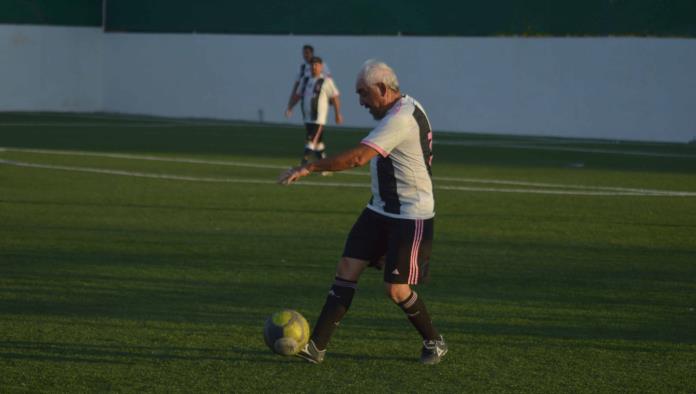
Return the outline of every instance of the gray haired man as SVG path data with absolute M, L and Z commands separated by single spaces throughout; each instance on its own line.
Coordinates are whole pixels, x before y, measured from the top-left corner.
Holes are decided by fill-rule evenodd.
M 356 89 L 360 102 L 379 123 L 357 146 L 337 155 L 290 169 L 279 177 L 278 183 L 288 185 L 313 172 L 341 171 L 370 163 L 372 197 L 348 235 L 342 256 L 337 265 L 335 280 L 313 330 L 311 340 L 298 356 L 314 363 L 323 361 L 328 343 L 333 332 L 349 308 L 362 272 L 369 266 L 384 268 L 384 288 L 387 296 L 403 310 L 409 320 L 423 338 L 420 361 L 426 364 L 437 364 L 448 351 L 445 341 L 433 324 L 423 300 L 411 287 L 424 282 L 428 278 L 434 227 L 434 204 L 431 175 L 432 153 L 432 133 L 430 123 L 422 106 L 414 98 L 401 94 L 395 72 L 385 63 L 371 60 L 365 63 L 357 76 Z

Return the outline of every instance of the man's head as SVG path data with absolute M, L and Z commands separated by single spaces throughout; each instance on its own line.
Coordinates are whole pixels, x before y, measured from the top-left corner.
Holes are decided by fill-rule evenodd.
M 394 103 L 401 95 L 397 77 L 393 70 L 386 63 L 374 60 L 368 60 L 362 67 L 356 79 L 356 92 L 359 97 L 359 103 L 368 109 L 374 119 L 379 120 L 383 118 Z
M 307 44 L 303 46 L 302 50 L 302 54 L 305 61 L 309 63 L 311 58 L 314 56 L 314 50 L 313 46 Z
M 311 68 L 312 75 L 313 77 L 317 77 L 322 73 L 323 69 L 323 62 L 321 58 L 317 56 L 313 56 L 309 61 Z

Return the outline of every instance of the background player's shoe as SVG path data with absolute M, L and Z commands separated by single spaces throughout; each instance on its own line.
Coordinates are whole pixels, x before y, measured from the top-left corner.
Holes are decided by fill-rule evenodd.
M 424 340 L 420 360 L 421 363 L 426 364 L 436 364 L 440 362 L 442 357 L 447 353 L 448 349 L 447 345 L 444 340 L 444 339 L 441 335 L 440 338 L 436 340 Z
M 323 362 L 324 357 L 327 350 L 318 350 L 312 339 L 298 352 L 296 356 L 300 357 L 312 363 L 317 364 Z
M 321 172 L 321 175 L 324 176 L 332 176 L 333 174 L 333 172 L 329 171 L 325 171 Z

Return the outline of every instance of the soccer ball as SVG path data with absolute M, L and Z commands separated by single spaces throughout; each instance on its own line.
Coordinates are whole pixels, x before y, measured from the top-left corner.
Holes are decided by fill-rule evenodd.
M 286 309 L 275 313 L 266 320 L 263 334 L 266 345 L 274 352 L 281 355 L 289 356 L 297 354 L 309 341 L 310 331 L 308 322 L 300 313 L 294 310 Z

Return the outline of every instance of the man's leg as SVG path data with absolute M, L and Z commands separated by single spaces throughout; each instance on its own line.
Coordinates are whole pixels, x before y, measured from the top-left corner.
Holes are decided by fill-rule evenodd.
M 325 149 L 325 145 L 323 142 L 319 142 L 319 143 L 315 145 L 315 149 L 314 152 L 317 159 L 318 160 L 322 159 L 326 157 Z
M 331 337 L 331 336 L 348 310 L 352 301 L 360 275 L 368 264 L 367 261 L 344 257 L 338 263 L 335 280 L 330 290 L 318 319 L 316 323 L 311 338 L 318 350 L 325 350 Z
M 323 142 L 323 137 L 324 125 L 317 125 L 316 132 L 312 141 L 314 148 L 314 152 L 317 160 L 322 159 L 326 157 L 325 152 L 325 146 Z
M 308 141 L 305 145 L 302 158 L 300 165 L 304 165 L 307 164 L 313 151 L 314 151 L 314 147 L 312 143 Z
M 336 270 L 336 278 L 329 292 L 319 317 L 316 322 L 309 343 L 298 355 L 312 362 L 317 363 L 322 361 L 329 341 L 338 324 L 347 312 L 352 302 L 358 280 L 370 261 L 384 255 L 386 247 L 386 239 L 384 230 L 385 222 L 379 215 L 365 208 L 353 226 L 347 238 L 343 253 Z
M 315 145 L 314 141 L 316 134 L 318 125 L 311 123 L 305 123 L 306 134 L 305 141 L 305 145 L 303 155 L 301 162 L 301 166 L 307 164 L 311 156 L 315 149 Z
M 438 363 L 448 350 L 446 343 L 433 324 L 424 302 L 414 290 L 413 292 L 408 284 L 393 284 L 385 282 L 385 289 L 389 298 L 402 309 L 411 323 L 421 335 L 423 339 L 423 346 L 420 359 L 423 364 L 434 364 Z
M 429 314 L 425 304 L 420 296 L 414 290 L 413 292 L 408 284 L 397 284 L 385 283 L 385 289 L 389 298 L 403 310 L 411 323 L 421 335 L 424 340 L 435 340 L 440 338 L 440 334 L 433 325 Z
M 433 235 L 433 219 L 426 220 L 395 220 L 391 221 L 388 247 L 384 275 L 386 295 L 403 310 L 410 322 L 423 338 L 423 347 L 420 361 L 427 364 L 433 364 L 439 362 L 441 357 L 447 352 L 447 347 L 442 337 L 434 326 L 425 304 L 419 295 L 411 289 L 411 285 L 421 283 L 428 277 L 429 265 Z

